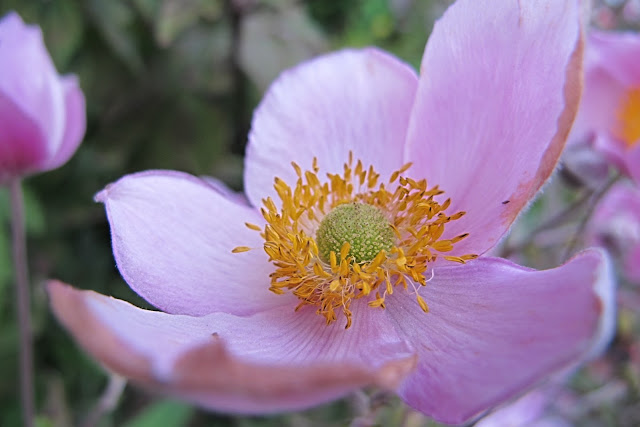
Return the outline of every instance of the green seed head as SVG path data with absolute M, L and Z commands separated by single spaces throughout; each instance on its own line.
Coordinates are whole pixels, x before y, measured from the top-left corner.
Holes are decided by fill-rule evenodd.
M 371 262 L 381 250 L 390 251 L 394 242 L 394 232 L 389 222 L 378 208 L 368 204 L 358 203 L 350 203 L 337 206 L 329 213 L 322 220 L 316 233 L 316 241 L 322 261 L 329 262 L 331 251 L 335 252 L 339 259 L 340 251 L 345 241 L 350 244 L 349 256 L 353 257 L 356 263 Z

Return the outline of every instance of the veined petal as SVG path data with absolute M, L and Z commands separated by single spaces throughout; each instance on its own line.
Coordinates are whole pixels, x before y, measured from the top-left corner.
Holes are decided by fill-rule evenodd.
M 366 166 L 371 165 L 385 178 L 402 165 L 406 132 L 417 83 L 416 75 L 410 67 L 380 50 L 369 48 L 362 50 L 344 50 L 314 59 L 285 72 L 274 83 L 255 112 L 246 155 L 245 180 L 246 192 L 253 206 L 259 206 L 262 198 L 274 194 L 273 179 L 277 175 L 290 185 L 295 184 L 297 177 L 289 162 L 294 161 L 304 169 L 311 169 L 313 157 L 317 157 L 319 167 L 325 172 L 341 172 L 351 150 Z
M 398 329 L 417 349 L 419 358 L 418 369 L 400 386 L 399 393 L 408 404 L 442 422 L 463 423 L 532 386 L 543 377 L 602 349 L 611 337 L 614 327 L 614 284 L 608 261 L 600 250 L 588 250 L 562 266 L 551 270 L 537 271 L 518 266 L 502 259 L 482 257 L 463 266 L 436 268 L 435 276 L 420 293 L 428 303 L 430 311 L 426 316 L 415 302 L 414 296 L 398 292 L 387 298 L 387 308 Z
M 288 296 L 277 296 L 269 291 L 269 275 L 273 270 L 262 248 L 263 242 L 258 232 L 245 228 L 245 222 L 260 224 L 264 221 L 255 210 L 228 200 L 201 179 L 180 172 L 160 171 L 149 171 L 126 176 L 108 186 L 96 196 L 97 201 L 104 202 L 111 227 L 113 251 L 120 272 L 131 288 L 158 308 L 171 313 L 202 315 L 218 311 L 241 315 L 249 314 L 281 304 L 293 304 Z M 243 254 L 233 254 L 231 250 L 240 245 L 256 248 Z
M 221 180 L 215 177 L 206 175 L 204 176 L 200 176 L 201 179 L 209 185 L 217 192 L 226 199 L 234 202 L 243 206 L 250 206 L 249 202 L 245 194 L 241 192 L 237 192 L 229 187 Z
M 451 211 L 464 210 L 468 214 L 446 228 L 445 237 L 469 232 L 471 236 L 455 246 L 456 253 L 483 253 L 495 245 L 522 209 L 551 173 L 561 152 L 575 115 L 580 93 L 580 74 L 582 47 L 578 2 L 574 0 L 531 1 L 459 0 L 451 6 L 435 26 L 424 53 L 419 86 L 408 135 L 406 159 L 415 162 L 409 172 L 440 186 L 452 200 Z
M 59 282 L 50 282 L 48 287 L 54 314 L 90 354 L 111 370 L 141 383 L 217 410 L 250 413 L 265 413 L 304 408 L 339 397 L 352 390 L 371 384 L 389 388 L 397 386 L 414 366 L 415 358 L 388 322 L 384 322 L 384 312 L 370 309 L 362 303 L 358 316 L 363 320 L 347 331 L 338 325 L 328 326 L 310 308 L 296 312 L 290 307 L 282 307 L 243 318 L 224 313 L 193 317 L 142 310 L 127 303 L 89 291 L 79 291 Z

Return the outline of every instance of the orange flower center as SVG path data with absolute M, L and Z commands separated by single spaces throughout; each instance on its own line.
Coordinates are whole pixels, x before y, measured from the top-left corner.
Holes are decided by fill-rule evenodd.
M 640 140 L 640 86 L 627 91 L 617 111 L 617 116 L 618 122 L 614 133 L 616 137 L 621 140 L 630 148 L 637 144 Z
M 346 329 L 352 324 L 351 303 L 355 300 L 365 298 L 370 307 L 385 307 L 385 297 L 399 287 L 416 295 L 417 302 L 424 312 L 428 312 L 428 305 L 419 294 L 419 288 L 427 284 L 426 274 L 439 255 L 451 251 L 456 243 L 467 237 L 468 232 L 449 239 L 441 239 L 447 222 L 459 220 L 466 212 L 445 213 L 451 203 L 450 198 L 441 203 L 434 199 L 444 193 L 438 186 L 428 188 L 426 180 L 417 181 L 401 175 L 412 165 L 408 163 L 393 173 L 387 183 L 379 183 L 379 175 L 372 166 L 365 168 L 360 160 L 354 165 L 351 152 L 342 174 L 327 174 L 324 183 L 318 177 L 319 169 L 315 158 L 311 170 L 303 172 L 299 165 L 292 163 L 298 177 L 294 189 L 276 177 L 274 187 L 280 199 L 280 207 L 270 198 L 264 199 L 261 211 L 266 221 L 263 228 L 254 224 L 246 224 L 248 228 L 259 231 L 265 242 L 263 248 L 276 269 L 270 276 L 271 281 L 270 290 L 277 294 L 292 292 L 300 301 L 296 310 L 306 305 L 316 306 L 318 314 L 323 316 L 328 324 L 334 323 L 340 310 L 346 318 Z M 462 263 L 478 257 L 474 254 L 458 256 L 443 256 L 445 260 Z M 234 249 L 235 253 L 248 251 L 252 248 L 241 246 Z

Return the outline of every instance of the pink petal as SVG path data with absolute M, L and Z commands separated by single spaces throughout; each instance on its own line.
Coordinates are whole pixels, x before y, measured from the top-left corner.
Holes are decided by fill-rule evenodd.
M 258 232 L 246 228 L 244 222 L 261 224 L 265 221 L 252 209 L 227 200 L 201 179 L 183 173 L 166 171 L 149 171 L 126 176 L 108 186 L 96 196 L 97 200 L 105 203 L 111 230 L 114 255 L 121 274 L 134 291 L 162 310 L 172 313 L 199 315 L 220 311 L 241 315 L 249 314 L 278 305 L 290 303 L 294 297 L 276 295 L 268 291 L 270 273 L 274 270 L 262 248 L 263 241 Z M 232 249 L 238 246 L 248 246 L 256 249 L 244 253 L 232 254 Z
M 409 172 L 426 178 L 433 185 L 438 184 L 452 200 L 451 211 L 462 210 L 468 212 L 464 218 L 449 225 L 445 233 L 451 236 L 469 232 L 471 236 L 456 245 L 456 252 L 481 254 L 495 245 L 519 213 L 551 173 L 561 152 L 576 112 L 580 91 L 581 47 L 578 2 L 574 0 L 555 1 L 535 0 L 524 1 L 460 0 L 451 6 L 435 26 L 424 53 L 419 86 L 408 135 L 406 158 L 415 164 Z
M 627 91 L 632 87 L 640 86 L 640 64 L 635 63 L 640 55 L 640 36 L 623 33 L 609 33 L 593 31 L 589 34 L 585 62 L 585 88 L 576 122 L 570 137 L 573 141 L 593 140 L 595 149 L 601 152 L 626 175 L 640 174 L 640 158 L 633 156 L 626 144 L 615 136 L 616 129 L 619 125 L 618 112 L 627 95 Z
M 66 124 L 62 144 L 55 155 L 47 166 L 48 169 L 54 169 L 62 165 L 68 161 L 81 143 L 85 133 L 86 127 L 86 111 L 84 94 L 79 86 L 77 77 L 73 76 L 63 76 L 61 81 L 65 94 L 65 118 Z
M 59 147 L 62 141 L 64 129 L 64 94 L 56 70 L 43 42 L 41 30 L 36 26 L 26 25 L 16 13 L 11 12 L 0 20 L 0 58 L 3 58 L 3 64 L 0 68 L 0 94 L 14 102 L 17 107 L 39 127 L 42 134 L 46 141 L 46 145 L 41 147 L 48 155 L 52 155 Z
M 588 49 L 593 51 L 599 58 L 599 63 L 602 68 L 607 70 L 609 73 L 626 86 L 636 86 L 640 85 L 640 62 L 638 59 L 640 56 L 640 35 L 633 32 L 606 32 L 594 30 L 590 32 L 588 40 Z
M 125 302 L 88 291 L 79 291 L 59 282 L 50 282 L 48 286 L 52 307 L 57 317 L 87 351 L 109 369 L 154 389 L 167 392 L 217 410 L 251 413 L 264 413 L 303 408 L 337 398 L 352 390 L 371 384 L 389 388 L 396 386 L 414 366 L 414 358 L 389 324 L 382 323 L 385 317 L 383 310 L 373 310 L 364 305 L 357 314 L 359 322 L 347 330 L 336 324 L 329 326 L 311 309 L 294 312 L 293 307 L 282 307 L 247 317 L 237 317 L 222 312 L 200 317 L 181 316 L 142 310 Z
M 200 176 L 201 179 L 208 184 L 217 192 L 226 199 L 237 203 L 244 206 L 251 206 L 245 194 L 240 192 L 237 192 L 230 188 L 221 180 L 217 178 L 210 176 Z
M 636 183 L 640 183 L 640 142 L 627 151 L 626 155 L 624 158 L 624 163 L 625 167 L 624 171 L 632 177 L 636 182 Z
M 599 245 L 605 247 L 618 256 L 623 260 L 624 273 L 629 280 L 640 281 L 640 190 L 628 182 L 621 182 L 612 187 L 597 206 L 593 215 L 587 226 L 587 243 L 593 245 Z
M 255 112 L 247 150 L 245 173 L 246 193 L 254 206 L 261 205 L 261 198 L 276 194 L 272 187 L 274 177 L 278 176 L 290 184 L 295 184 L 296 176 L 290 162 L 295 161 L 305 170 L 311 169 L 313 156 L 317 157 L 322 172 L 341 172 L 350 151 L 367 166 L 372 164 L 383 179 L 403 164 L 403 148 L 417 81 L 415 74 L 411 68 L 388 54 L 373 48 L 361 50 L 346 50 L 326 55 L 304 63 L 284 73 L 271 87 Z
M 29 173 L 37 168 L 46 158 L 47 154 L 45 138 L 39 126 L 28 116 L 9 98 L 0 92 L 0 185 L 11 178 Z
M 625 273 L 628 279 L 635 283 L 640 283 L 640 242 L 637 242 L 628 252 L 626 256 L 624 261 Z
M 517 400 L 493 412 L 476 423 L 474 427 L 498 427 L 521 426 L 528 426 L 540 419 L 558 391 L 550 387 L 543 386 L 528 393 Z
M 572 130 L 570 140 L 578 142 L 586 141 L 594 134 L 609 135 L 617 121 L 616 113 L 625 95 L 626 88 L 606 70 L 602 66 L 600 59 L 593 51 L 588 49 L 585 64 L 585 85 L 583 95 L 575 124 Z
M 412 295 L 395 292 L 391 298 L 387 297 L 387 310 L 406 340 L 414 344 L 419 356 L 417 371 L 408 378 L 399 389 L 400 396 L 411 406 L 445 423 L 462 423 L 532 386 L 541 379 L 586 355 L 601 349 L 610 338 L 614 328 L 613 282 L 608 262 L 602 251 L 588 250 L 565 265 L 551 270 L 537 271 L 518 266 L 502 259 L 482 258 L 463 266 L 436 269 L 434 278 L 421 292 L 430 309 L 428 314 L 423 313 Z

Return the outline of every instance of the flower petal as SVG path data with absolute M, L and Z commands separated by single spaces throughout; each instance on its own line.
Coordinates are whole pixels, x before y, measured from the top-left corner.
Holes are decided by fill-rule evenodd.
M 250 205 L 248 200 L 245 194 L 241 192 L 237 192 L 230 188 L 221 180 L 212 176 L 208 176 L 200 176 L 201 179 L 208 184 L 217 192 L 226 199 L 232 201 L 241 205 L 249 207 Z
M 593 138 L 593 134 L 609 135 L 617 122 L 617 112 L 626 93 L 626 86 L 612 75 L 602 58 L 602 54 L 589 43 L 585 54 L 585 79 L 584 90 L 576 120 L 571 132 L 570 140 L 574 142 L 583 142 Z M 588 39 L 590 43 L 592 37 Z
M 587 244 L 605 247 L 624 261 L 622 267 L 627 278 L 633 281 L 640 281 L 640 228 L 640 190 L 627 181 L 618 183 L 611 188 L 598 204 L 587 226 L 586 233 Z
M 0 185 L 13 177 L 26 174 L 35 170 L 47 158 L 46 141 L 39 126 L 19 108 L 15 102 L 0 92 Z
M 63 87 L 65 99 L 65 122 L 66 122 L 62 144 L 55 155 L 47 166 L 48 169 L 55 169 L 68 161 L 72 156 L 82 141 L 86 128 L 86 116 L 85 97 L 79 85 L 77 77 L 71 75 L 61 77 L 61 83 Z
M 599 64 L 618 80 L 628 86 L 636 86 L 640 85 L 640 62 L 637 57 L 640 57 L 640 36 L 634 32 L 608 32 L 593 30 L 589 33 L 588 48 L 594 52 L 599 58 Z
M 293 307 L 282 307 L 247 317 L 238 317 L 224 313 L 193 317 L 142 310 L 125 302 L 88 291 L 79 291 L 59 282 L 50 282 L 48 286 L 52 307 L 57 317 L 87 351 L 109 369 L 141 383 L 218 410 L 251 413 L 264 413 L 303 408 L 339 397 L 352 390 L 371 384 L 387 387 L 395 387 L 414 366 L 415 359 L 388 322 L 383 324 L 385 313 L 362 304 L 358 316 L 359 322 L 347 331 L 337 324 L 329 326 L 311 309 L 294 312 Z
M 0 20 L 0 55 L 3 59 L 3 64 L 0 68 L 0 94 L 12 100 L 40 129 L 47 144 L 41 147 L 48 155 L 53 155 L 61 144 L 64 130 L 64 94 L 57 72 L 44 44 L 41 30 L 37 26 L 25 25 L 19 15 L 11 12 Z
M 400 396 L 411 406 L 445 423 L 462 423 L 533 385 L 545 376 L 603 348 L 611 337 L 614 324 L 613 280 L 608 261 L 600 250 L 588 250 L 561 267 L 544 271 L 531 270 L 497 258 L 481 258 L 463 266 L 436 269 L 435 278 L 420 292 L 431 309 L 425 316 L 412 295 L 397 293 L 387 299 L 387 308 L 402 335 L 418 349 L 419 360 L 417 370 L 399 388 Z
M 432 185 L 438 184 L 452 200 L 451 211 L 461 210 L 468 212 L 465 217 L 447 226 L 446 235 L 452 237 L 469 231 L 470 237 L 457 244 L 455 251 L 461 253 L 483 253 L 495 245 L 522 209 L 551 173 L 561 152 L 575 115 L 580 93 L 580 74 L 582 47 L 577 0 L 533 0 L 524 2 L 485 0 L 458 0 L 435 25 L 424 54 L 419 86 L 409 130 L 406 157 L 416 165 L 408 173 L 427 178 Z
M 367 166 L 372 164 L 383 179 L 402 165 L 404 141 L 418 78 L 412 69 L 392 56 L 373 48 L 361 50 L 346 50 L 326 55 L 302 64 L 284 73 L 271 87 L 255 112 L 247 150 L 245 173 L 246 193 L 254 206 L 260 205 L 262 198 L 276 194 L 272 187 L 274 177 L 278 176 L 291 185 L 295 183 L 297 178 L 290 162 L 295 161 L 304 169 L 310 169 L 315 155 L 322 172 L 341 172 L 350 151 Z
M 258 232 L 246 228 L 245 222 L 260 224 L 264 222 L 257 211 L 226 199 L 201 179 L 183 173 L 167 171 L 149 171 L 126 176 L 108 186 L 95 197 L 105 204 L 111 228 L 113 251 L 120 272 L 131 288 L 154 305 L 166 312 L 194 315 L 202 315 L 217 311 L 243 315 L 290 302 L 290 296 L 279 296 L 269 292 L 269 274 L 274 270 L 262 249 L 263 242 Z M 238 246 L 248 246 L 256 249 L 244 253 L 232 254 L 232 249 Z

